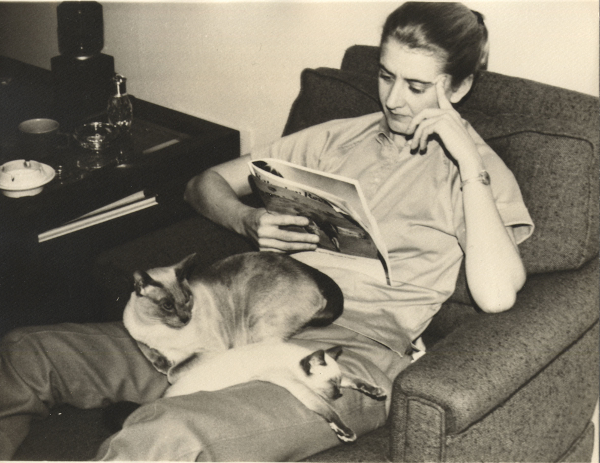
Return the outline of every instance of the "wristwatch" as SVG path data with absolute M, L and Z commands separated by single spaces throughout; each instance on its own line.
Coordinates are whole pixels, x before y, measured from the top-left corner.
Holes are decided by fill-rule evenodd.
M 477 177 L 472 177 L 462 181 L 461 185 L 461 189 L 466 185 L 470 183 L 476 182 L 480 182 L 484 185 L 490 185 L 491 181 L 490 177 L 487 171 L 484 170 L 479 173 Z

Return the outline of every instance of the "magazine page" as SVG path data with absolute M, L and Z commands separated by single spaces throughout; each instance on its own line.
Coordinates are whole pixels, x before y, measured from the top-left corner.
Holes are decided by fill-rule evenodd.
M 309 218 L 310 224 L 306 227 L 289 227 L 296 231 L 314 233 L 320 237 L 319 250 L 344 255 L 341 264 L 348 264 L 348 257 L 362 258 L 363 262 L 352 265 L 371 273 L 370 265 L 366 265 L 365 258 L 377 261 L 378 273 L 386 273 L 389 269 L 387 251 L 380 236 L 377 224 L 368 210 L 358 183 L 350 179 L 318 172 L 278 160 L 269 159 L 253 161 L 249 164 L 256 189 L 268 211 L 282 214 L 299 215 Z

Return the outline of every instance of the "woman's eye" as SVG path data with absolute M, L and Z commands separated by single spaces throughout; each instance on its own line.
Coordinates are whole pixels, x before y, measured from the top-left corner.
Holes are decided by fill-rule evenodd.
M 410 91 L 415 94 L 423 94 L 425 91 L 425 89 L 419 88 L 414 87 L 410 86 Z
M 379 78 L 383 80 L 383 81 L 390 82 L 392 81 L 392 77 L 389 75 L 382 72 L 379 73 Z

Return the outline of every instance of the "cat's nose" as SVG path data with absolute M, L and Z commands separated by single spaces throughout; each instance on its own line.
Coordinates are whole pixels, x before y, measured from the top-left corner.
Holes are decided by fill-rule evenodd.
M 335 387 L 334 390 L 332 398 L 332 400 L 336 400 L 342 397 L 343 395 L 340 390 L 339 388 Z

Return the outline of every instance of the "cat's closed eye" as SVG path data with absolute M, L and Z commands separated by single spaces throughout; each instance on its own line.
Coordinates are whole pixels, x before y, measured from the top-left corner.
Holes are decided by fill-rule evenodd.
M 168 312 L 172 312 L 175 310 L 175 306 L 173 301 L 169 300 L 166 300 L 161 302 L 161 307 L 164 311 Z
M 330 380 L 330 382 L 332 390 L 330 398 L 333 400 L 340 398 L 343 394 L 341 392 L 341 388 L 339 382 L 339 381 L 334 380 Z

